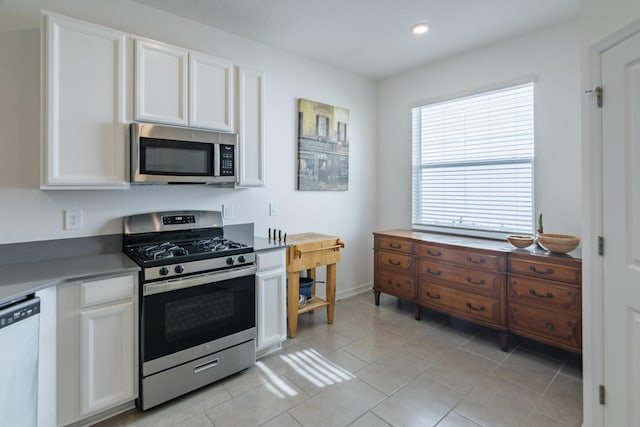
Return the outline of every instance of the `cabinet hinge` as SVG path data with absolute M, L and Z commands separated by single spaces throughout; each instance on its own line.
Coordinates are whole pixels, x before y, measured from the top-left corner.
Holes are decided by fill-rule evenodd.
M 599 403 L 602 405 L 606 404 L 605 403 L 605 388 L 603 384 L 599 385 Z
M 604 237 L 600 236 L 598 236 L 597 242 L 597 254 L 603 256 L 604 254 Z
M 585 93 L 595 93 L 596 97 L 596 103 L 599 108 L 602 108 L 603 104 L 603 90 L 601 86 L 599 86 L 594 89 L 585 91 Z

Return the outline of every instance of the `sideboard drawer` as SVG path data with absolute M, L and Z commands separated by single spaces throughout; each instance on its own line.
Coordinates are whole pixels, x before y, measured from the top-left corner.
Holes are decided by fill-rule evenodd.
M 582 344 L 581 341 L 581 319 L 580 315 L 571 313 L 560 313 L 532 307 L 515 303 L 508 303 L 508 320 L 509 330 L 513 330 L 516 333 L 555 345 L 559 345 L 572 350 L 580 349 Z
M 410 241 L 399 239 L 388 238 L 380 237 L 376 237 L 375 242 L 376 248 L 379 249 L 395 251 L 402 252 L 409 254 L 414 254 L 414 244 Z
M 504 286 L 504 274 L 490 271 L 472 269 L 454 266 L 449 264 L 436 262 L 429 260 L 420 260 L 419 267 L 420 274 L 424 280 L 444 281 L 448 284 L 464 290 L 498 296 L 500 286 Z
M 489 270 L 503 270 L 505 264 L 504 260 L 506 256 L 499 254 L 490 254 L 483 252 L 466 249 L 427 245 L 420 245 L 420 256 L 424 259 L 431 260 L 435 262 L 447 262 L 473 268 Z
M 454 312 L 467 318 L 472 318 L 495 324 L 500 324 L 500 316 L 499 303 L 496 299 L 480 295 L 469 293 L 451 288 L 436 285 L 420 281 L 418 288 L 418 302 L 424 305 L 445 312 Z
M 407 275 L 395 273 L 390 273 L 385 269 L 381 269 L 375 279 L 374 287 L 376 290 L 408 300 L 415 298 L 414 291 L 414 280 L 411 275 Z
M 384 268 L 384 267 L 397 269 L 409 272 L 410 271 L 414 271 L 414 260 L 412 256 L 395 253 L 391 253 L 383 251 L 377 251 L 377 259 L 378 267 Z
M 581 314 L 581 291 L 579 287 L 545 280 L 538 280 L 529 277 L 509 275 L 507 295 L 509 301 L 514 302 L 519 302 L 545 309 L 553 309 L 571 312 L 577 314 Z
M 542 260 L 523 259 L 512 256 L 509 259 L 509 272 L 512 273 L 526 275 L 542 279 L 561 281 L 576 284 L 581 284 L 581 268 L 577 266 L 550 262 Z

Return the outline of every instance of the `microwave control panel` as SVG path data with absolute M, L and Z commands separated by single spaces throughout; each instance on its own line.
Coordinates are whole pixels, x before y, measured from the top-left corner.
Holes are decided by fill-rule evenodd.
M 235 154 L 234 145 L 220 144 L 220 176 L 234 176 L 235 172 L 234 169 L 234 165 L 235 161 L 234 156 Z

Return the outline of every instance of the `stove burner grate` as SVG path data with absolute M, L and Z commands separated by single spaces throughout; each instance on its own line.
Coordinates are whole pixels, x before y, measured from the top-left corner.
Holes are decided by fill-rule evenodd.
M 214 252 L 227 250 L 234 249 L 239 249 L 247 246 L 221 237 L 216 237 L 209 239 L 203 239 L 193 242 L 193 245 L 197 248 L 206 251 Z
M 174 244 L 170 242 L 165 242 L 158 245 L 150 245 L 139 248 L 138 252 L 147 258 L 155 260 L 167 258 L 171 258 L 175 256 L 184 256 L 189 255 L 189 252 L 184 248 Z

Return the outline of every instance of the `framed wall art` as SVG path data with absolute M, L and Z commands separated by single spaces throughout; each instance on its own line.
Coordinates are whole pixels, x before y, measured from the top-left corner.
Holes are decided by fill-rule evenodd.
M 349 153 L 349 110 L 334 106 L 304 99 L 298 99 L 298 176 L 297 189 L 303 191 L 348 191 Z

